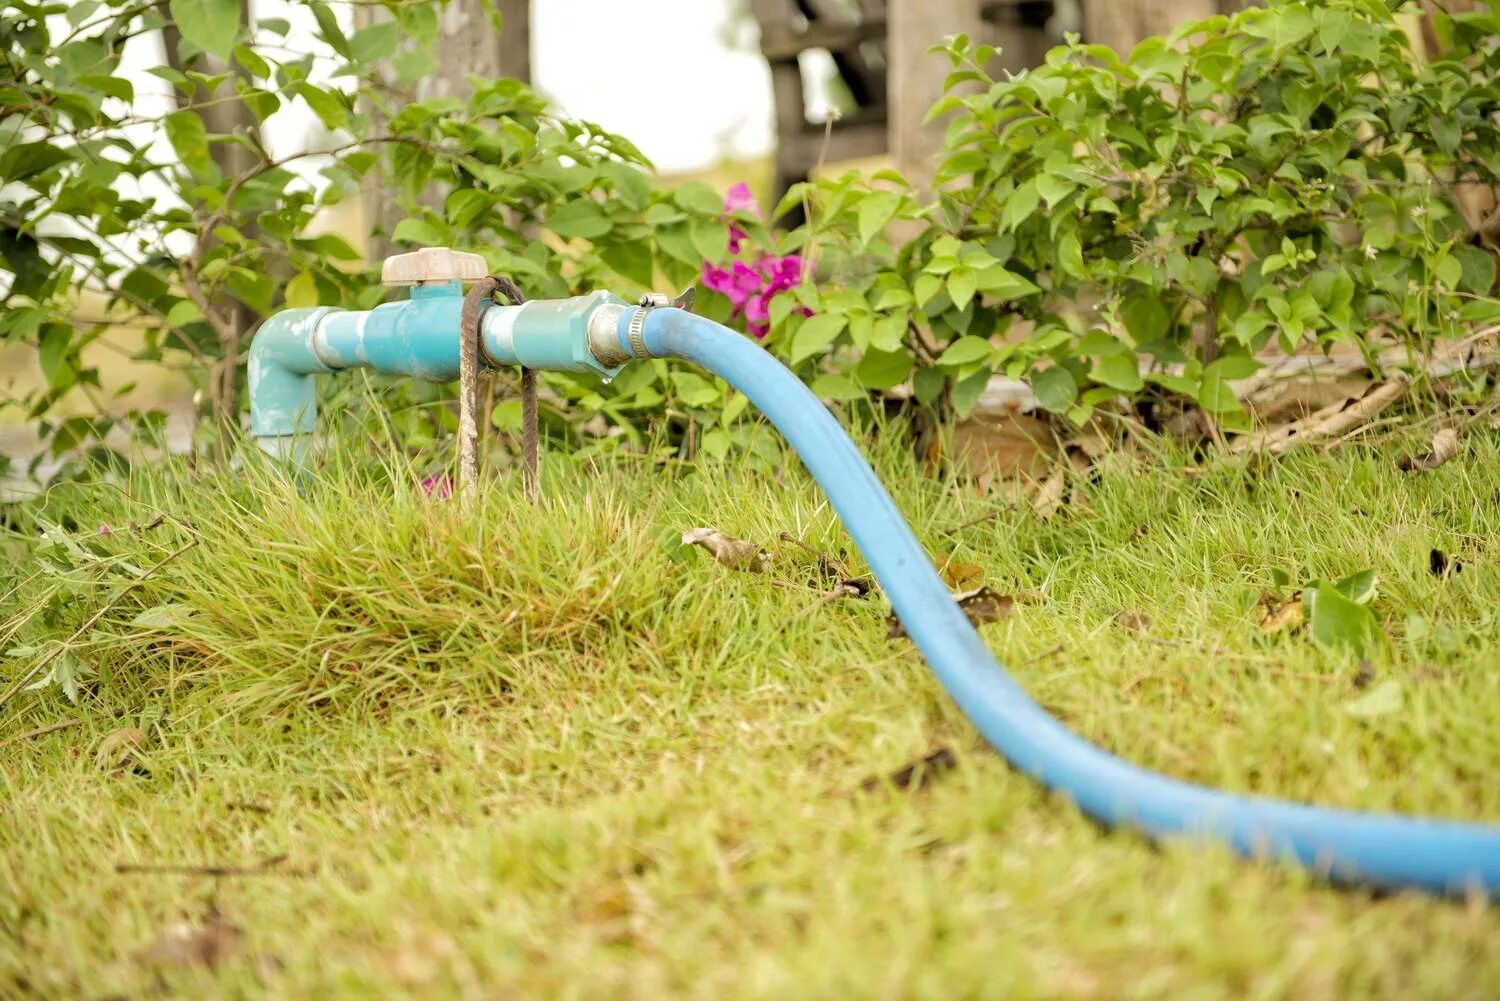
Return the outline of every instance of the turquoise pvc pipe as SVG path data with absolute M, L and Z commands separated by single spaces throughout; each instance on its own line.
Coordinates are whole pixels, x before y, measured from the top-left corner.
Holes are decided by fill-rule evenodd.
M 316 374 L 361 367 L 433 381 L 450 381 L 458 377 L 463 289 L 458 281 L 413 286 L 409 300 L 383 304 L 370 311 L 347 311 L 329 307 L 284 310 L 268 318 L 254 336 L 247 362 L 253 435 L 264 441 L 314 432 L 317 418 Z M 483 364 L 615 375 L 620 367 L 601 364 L 588 349 L 588 322 L 596 310 L 603 305 L 623 306 L 623 301 L 607 292 L 560 300 L 536 300 L 520 306 L 486 306 L 480 318 Z
M 785 436 L 829 498 L 884 589 L 902 623 L 942 684 L 985 737 L 1017 768 L 1071 799 L 1087 814 L 1108 825 L 1133 829 L 1154 837 L 1183 836 L 1220 840 L 1245 857 L 1292 860 L 1334 881 L 1392 888 L 1418 888 L 1439 893 L 1500 895 L 1500 827 L 1386 814 L 1350 812 L 1214 790 L 1163 776 L 1120 759 L 1073 734 L 1033 701 L 1001 666 L 955 603 L 884 487 L 835 418 L 796 376 L 748 338 L 709 321 L 675 309 L 651 309 L 644 325 L 645 356 L 685 359 L 724 378 L 749 398 Z M 633 355 L 626 330 L 634 308 L 620 316 L 617 333 L 622 352 Z

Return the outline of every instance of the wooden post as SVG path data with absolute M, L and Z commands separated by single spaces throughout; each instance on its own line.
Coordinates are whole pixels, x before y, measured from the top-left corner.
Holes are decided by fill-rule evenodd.
M 1221 8 L 1236 9 L 1244 4 L 1239 0 L 1084 0 L 1084 36 L 1087 42 L 1107 45 L 1122 55 L 1128 54 L 1136 44 L 1148 36 L 1168 34 L 1183 22 L 1210 17 L 1221 12 Z
M 889 0 L 887 18 L 887 51 L 889 110 L 888 128 L 889 148 L 895 166 L 916 183 L 928 181 L 934 172 L 933 154 L 942 144 L 945 122 L 922 123 L 927 111 L 942 93 L 942 83 L 952 67 L 946 58 L 927 51 L 946 36 L 964 33 L 975 39 L 983 38 L 984 26 L 977 0 Z
M 447 96 L 462 98 L 470 92 L 467 77 L 472 74 L 488 78 L 507 76 L 531 83 L 530 0 L 452 0 L 440 12 L 439 33 L 433 47 L 437 68 L 410 88 L 409 99 L 415 101 Z M 366 252 L 372 261 L 390 253 L 389 234 L 402 217 L 397 202 L 372 173 L 364 188 L 363 203 L 371 235 Z M 362 27 L 390 17 L 379 4 L 362 3 L 354 5 L 355 27 Z M 503 29 L 497 33 L 489 18 L 492 5 L 500 11 Z M 440 201 L 432 206 L 441 211 Z

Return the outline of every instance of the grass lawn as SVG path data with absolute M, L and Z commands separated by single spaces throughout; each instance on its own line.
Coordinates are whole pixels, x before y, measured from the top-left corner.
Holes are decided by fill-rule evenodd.
M 0 714 L 0 996 L 280 995 L 528 997 L 1494 997 L 1500 994 L 1500 909 L 1480 902 L 1338 890 L 1285 866 L 1240 862 L 1218 848 L 1105 832 L 987 752 L 905 640 L 887 641 L 882 599 L 823 600 L 813 557 L 777 539 L 784 530 L 825 551 L 849 545 L 831 510 L 793 461 L 780 473 L 551 458 L 540 511 L 502 481 L 474 514 L 421 496 L 404 474 L 345 456 L 301 492 L 256 470 L 234 477 L 141 476 L 121 488 L 71 487 L 13 513 L 0 545 L 0 639 L 25 646 L 65 637 L 115 595 L 76 656 L 91 672 L 74 706 L 56 688 L 18 693 Z M 1029 691 L 1084 736 L 1134 761 L 1195 782 L 1353 808 L 1399 810 L 1496 823 L 1500 805 L 1500 431 L 1473 430 L 1456 459 L 1429 473 L 1398 472 L 1398 457 L 1422 449 L 1414 437 L 1255 464 L 1112 463 L 1053 518 L 919 473 L 894 445 L 876 462 L 933 556 L 975 565 L 994 589 L 1026 599 L 982 634 Z M 1316 645 L 1301 628 L 1264 634 L 1257 600 L 1373 567 L 1386 646 L 1359 657 Z M 41 573 L 31 542 L 40 516 L 91 537 L 85 551 L 149 568 L 191 539 L 173 519 L 145 529 L 159 511 L 190 524 L 199 541 L 131 591 L 90 584 L 89 558 L 55 551 L 74 571 Z M 668 541 L 699 525 L 765 544 L 768 573 L 735 572 Z M 187 963 L 165 936 L 181 922 L 218 951 L 214 965 Z M 260 873 L 220 877 L 117 866 L 255 866 L 285 856 Z M 904 786 L 878 780 L 945 748 L 950 754 Z M 29 663 L 16 656 L 0 666 L 9 681 Z

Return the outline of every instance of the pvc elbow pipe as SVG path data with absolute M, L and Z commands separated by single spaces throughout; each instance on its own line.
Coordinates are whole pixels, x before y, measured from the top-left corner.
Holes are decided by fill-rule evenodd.
M 314 432 L 317 420 L 316 374 L 358 367 L 434 381 L 453 381 L 459 374 L 462 285 L 456 281 L 414 286 L 409 300 L 384 304 L 369 311 L 347 311 L 329 307 L 284 310 L 268 318 L 256 333 L 248 357 L 252 434 L 273 451 L 284 451 L 274 440 Z M 536 300 L 520 306 L 488 305 L 480 316 L 481 360 L 494 367 L 517 365 L 540 369 L 593 372 L 612 377 L 627 358 L 617 358 L 611 365 L 600 361 L 593 349 L 601 334 L 610 334 L 625 303 L 605 291 L 563 300 Z
M 752 341 L 724 327 L 676 309 L 651 309 L 644 320 L 644 351 L 632 349 L 627 327 L 636 310 L 627 308 L 617 319 L 618 350 L 631 357 L 680 357 L 722 377 L 746 395 L 785 436 L 829 498 L 891 600 L 893 608 L 936 675 L 970 720 L 1012 765 L 1073 800 L 1086 813 L 1105 824 L 1133 829 L 1154 837 L 1183 836 L 1220 840 L 1245 857 L 1291 860 L 1334 881 L 1392 888 L 1419 888 L 1439 893 L 1500 895 L 1500 826 L 1448 822 L 1399 815 L 1349 812 L 1215 790 L 1176 780 L 1130 764 L 1074 735 L 1032 700 L 1000 665 L 955 603 L 884 487 L 834 417 L 797 377 Z

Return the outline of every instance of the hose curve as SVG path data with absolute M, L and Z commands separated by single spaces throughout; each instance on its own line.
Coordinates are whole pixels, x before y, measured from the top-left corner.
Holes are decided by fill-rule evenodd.
M 955 603 L 890 496 L 839 423 L 798 378 L 752 341 L 722 326 L 677 309 L 650 309 L 644 327 L 644 354 L 632 351 L 625 334 L 633 309 L 619 319 L 622 348 L 632 355 L 682 358 L 720 376 L 746 394 L 787 439 L 826 494 L 889 597 L 894 610 L 941 683 L 984 736 L 1015 767 L 1070 798 L 1086 813 L 1105 824 L 1133 829 L 1153 837 L 1184 836 L 1223 841 L 1244 857 L 1291 860 L 1336 882 L 1395 889 L 1418 888 L 1440 893 L 1500 896 L 1500 826 L 1451 822 L 1402 815 L 1352 812 L 1214 790 L 1160 775 L 1110 754 L 1072 733 L 1033 701 L 997 661 Z

